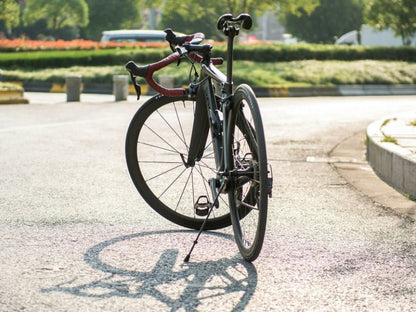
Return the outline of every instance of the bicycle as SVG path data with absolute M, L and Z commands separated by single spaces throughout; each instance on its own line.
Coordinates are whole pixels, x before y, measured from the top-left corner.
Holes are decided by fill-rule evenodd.
M 241 14 L 234 18 L 231 14 L 224 14 L 218 19 L 217 28 L 227 36 L 227 76 L 216 67 L 223 63 L 223 59 L 211 57 L 212 44 L 201 44 L 205 37 L 202 32 L 178 37 L 171 29 L 164 30 L 173 54 L 153 64 L 138 66 L 132 60 L 126 64 L 139 99 L 142 91 L 135 78 L 143 77 L 151 88 L 158 92 L 138 109 L 128 128 L 125 148 L 127 165 L 132 180 L 144 200 L 159 214 L 178 225 L 200 231 L 184 261 L 188 261 L 202 231 L 219 229 L 232 225 L 236 242 L 243 258 L 251 263 L 259 256 L 264 240 L 267 217 L 268 199 L 272 194 L 273 177 L 271 167 L 267 162 L 265 139 L 261 117 L 255 94 L 247 84 L 240 85 L 233 90 L 232 70 L 233 62 L 233 43 L 241 28 L 250 29 L 253 22 L 249 14 Z M 194 75 L 187 88 L 166 88 L 154 81 L 153 74 L 168 65 L 185 58 L 191 62 L 190 76 Z M 199 75 L 194 63 L 200 63 Z

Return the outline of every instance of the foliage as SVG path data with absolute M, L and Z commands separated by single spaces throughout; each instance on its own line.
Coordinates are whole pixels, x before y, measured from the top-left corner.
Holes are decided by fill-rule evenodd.
M 217 18 L 221 15 L 220 11 L 222 6 L 222 2 L 212 1 L 214 0 L 194 0 L 191 6 L 186 1 L 167 0 L 163 8 L 160 24 L 160 29 L 168 28 L 172 28 L 176 31 L 186 33 L 188 34 L 203 30 L 203 31 L 207 38 L 218 39 L 221 37 L 216 27 Z
M 416 6 L 414 0 L 368 0 L 364 2 L 367 23 L 378 26 L 381 29 L 392 28 L 396 35 L 401 37 L 404 45 L 411 45 L 411 39 L 416 33 Z
M 281 0 L 279 3 L 279 13 L 286 14 L 291 14 L 298 15 L 302 13 L 300 12 L 305 12 L 308 14 L 312 13 L 319 5 L 321 0 Z
M 102 31 L 116 29 L 127 29 L 137 27 L 140 22 L 140 17 L 139 8 L 137 4 L 137 0 L 108 0 L 104 1 L 100 0 L 86 0 L 89 8 L 89 23 L 85 30 L 87 37 L 93 40 L 99 40 L 101 36 Z
M 82 75 L 82 82 L 106 83 L 105 82 L 111 83 L 113 75 L 127 74 L 125 70 L 121 65 L 117 66 L 105 66 L 101 67 L 97 66 L 71 66 L 73 67 L 34 70 L 18 69 L 4 71 L 4 78 L 10 81 L 41 82 L 65 83 L 65 77 L 68 75 Z
M 18 84 L 10 83 L 0 82 L 0 91 L 5 90 L 14 90 L 21 91 L 23 90 L 21 86 L 17 85 Z
M 300 60 L 364 60 L 368 59 L 379 60 L 392 60 L 412 62 L 416 62 L 416 47 L 372 47 L 311 44 L 264 44 L 244 45 L 235 45 L 234 59 L 273 63 Z M 48 68 L 79 65 L 91 66 L 114 65 L 119 65 L 133 59 L 142 64 L 155 62 L 165 57 L 171 52 L 166 44 L 157 48 L 148 48 L 138 44 L 133 47 L 124 44 L 117 48 L 84 50 L 80 49 L 75 54 L 73 50 L 63 51 L 45 51 L 41 50 L 24 52 L 0 52 L 0 68 L 22 67 L 37 68 Z M 225 56 L 226 45 L 214 45 L 213 56 Z
M 132 49 L 111 49 L 89 50 L 81 50 L 74 52 L 73 50 L 55 51 L 34 51 L 16 52 L 12 53 L 8 52 L 0 52 L 0 68 L 6 68 L 21 67 L 30 69 L 41 68 L 68 67 L 77 65 L 82 66 L 90 66 L 117 65 L 124 64 L 128 61 L 134 59 L 141 63 L 150 63 L 161 59 L 167 55 L 170 51 L 168 48 L 164 49 L 158 48 L 146 48 L 139 47 Z
M 6 30 L 10 30 L 11 28 L 19 25 L 19 7 L 17 3 L 16 4 L 14 0 L 0 0 L 0 20 L 3 20 Z
M 272 0 L 229 0 L 225 1 L 207 0 L 194 0 L 190 6 L 188 2 L 179 2 L 175 0 L 167 0 L 163 8 L 161 20 L 161 28 L 165 28 L 174 26 L 175 30 L 186 33 L 194 33 L 195 31 L 202 30 L 208 38 L 216 39 L 220 39 L 221 35 L 216 28 L 216 24 L 219 17 L 225 13 L 230 13 L 236 16 L 241 13 L 247 13 L 251 14 L 253 18 L 261 14 L 266 10 L 270 10 L 275 11 L 278 7 L 281 12 L 296 12 L 300 7 L 304 8 L 305 12 L 310 12 L 319 2 L 319 0 L 282 0 L 278 1 Z
M 58 30 L 66 26 L 86 26 L 88 23 L 88 7 L 85 0 L 28 0 L 24 11 L 23 18 L 26 25 L 35 23 L 40 20 L 46 20 L 48 28 L 52 29 L 56 37 Z
M 416 64 L 412 63 L 395 61 L 380 61 L 370 60 L 348 61 L 328 61 L 307 60 L 286 63 L 282 63 L 283 65 L 279 72 L 274 71 L 286 81 L 316 85 L 362 84 L 416 84 Z
M 259 62 L 281 62 L 297 60 L 308 60 L 312 59 L 319 60 L 362 60 L 366 59 L 383 60 L 400 60 L 412 62 L 416 62 L 416 47 L 378 47 L 346 46 L 315 44 L 307 44 L 302 43 L 298 44 L 273 44 L 237 45 L 234 50 L 234 58 L 240 60 L 251 60 Z M 215 50 L 224 54 L 226 50 L 221 51 L 220 47 L 215 47 Z
M 288 14 L 282 20 L 288 32 L 300 39 L 308 42 L 321 43 L 333 43 L 336 38 L 347 32 L 355 29 L 359 29 L 363 21 L 362 8 L 360 4 L 357 0 L 321 0 L 321 4 L 310 14 L 301 8 L 297 14 Z
M 300 86 L 323 85 L 356 84 L 416 84 L 416 63 L 365 60 L 359 61 L 325 61 L 307 60 L 301 61 L 266 63 L 261 63 L 249 61 L 235 61 L 234 66 L 234 78 L 235 84 L 248 83 L 253 86 Z M 112 66 L 75 66 L 67 68 L 39 69 L 41 70 L 24 69 L 4 70 L 4 79 L 8 81 L 31 81 L 64 83 L 66 74 L 77 74 L 82 75 L 83 82 L 112 83 L 112 75 L 127 74 L 122 64 Z M 190 66 L 184 61 L 179 67 L 173 64 L 155 74 L 156 80 L 159 75 L 173 76 L 176 85 L 185 85 L 189 83 L 188 79 Z M 226 69 L 225 64 L 219 67 L 222 71 Z
M 382 142 L 388 143 L 392 143 L 396 145 L 398 145 L 398 142 L 396 138 L 392 136 L 388 135 L 387 135 L 383 133 L 383 137 L 381 141 Z
M 51 0 L 0 0 L 0 6 L 2 2 L 12 4 L 16 14 L 6 13 L 7 20 L 12 21 L 11 17 L 19 15 L 17 1 L 23 13 L 23 23 L 11 32 L 7 32 L 9 37 L 24 36 L 35 38 L 51 36 L 55 38 L 65 38 L 70 39 L 79 37 L 98 40 L 102 30 L 126 28 L 139 28 L 141 21 L 143 8 L 151 8 L 162 12 L 159 28 L 171 27 L 186 33 L 190 33 L 203 30 L 209 38 L 220 39 L 220 34 L 215 28 L 218 17 L 225 13 L 232 13 L 236 15 L 240 13 L 250 13 L 254 19 L 266 10 L 277 11 L 284 13 L 295 13 L 301 7 L 307 12 L 312 11 L 320 0 L 228 0 L 220 2 L 213 0 L 194 0 L 190 2 L 179 2 L 174 0 Z M 6 10 L 1 9 L 0 14 L 0 33 L 5 28 L 1 16 Z M 17 26 L 18 20 L 11 25 Z
M 166 47 L 166 43 L 156 42 L 137 42 L 133 43 L 127 42 L 114 42 L 112 41 L 104 43 L 89 40 L 79 39 L 68 41 L 60 40 L 52 41 L 34 40 L 14 39 L 10 40 L 6 39 L 0 39 L 0 51 L 11 51 L 9 52 L 25 51 L 68 50 L 91 50 L 106 49 L 123 48 L 146 47 Z

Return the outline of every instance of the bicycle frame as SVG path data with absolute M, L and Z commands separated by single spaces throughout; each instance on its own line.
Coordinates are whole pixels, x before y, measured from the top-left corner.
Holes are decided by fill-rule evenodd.
M 232 225 L 238 247 L 245 260 L 254 261 L 259 255 L 264 239 L 267 215 L 267 199 L 271 194 L 272 177 L 267 176 L 272 171 L 268 167 L 264 133 L 258 103 L 251 87 L 244 83 L 233 90 L 233 50 L 234 38 L 241 28 L 250 29 L 252 22 L 250 15 L 244 13 L 234 18 L 231 14 L 223 14 L 217 21 L 217 28 L 227 36 L 227 68 L 226 75 L 214 66 L 222 63 L 222 58 L 211 58 L 212 46 L 208 44 L 200 45 L 205 36 L 201 33 L 177 37 L 170 28 L 165 30 L 166 38 L 174 53 L 155 63 L 138 67 L 132 60 L 126 64 L 126 68 L 130 73 L 138 95 L 140 95 L 140 86 L 135 83 L 136 76 L 144 77 L 149 86 L 160 94 L 148 100 L 136 113 L 129 127 L 126 140 L 126 156 L 129 172 L 138 191 L 154 210 L 174 223 L 199 230 L 197 237 L 184 261 L 189 261 L 191 253 L 204 229 L 215 229 Z M 195 73 L 195 79 L 190 83 L 188 88 L 165 88 L 157 83 L 153 77 L 154 72 L 185 57 L 192 61 L 191 74 Z M 201 63 L 201 69 L 197 72 L 194 62 Z M 158 129 L 160 118 L 164 120 L 159 133 Z M 176 101 L 183 101 L 183 109 L 177 105 Z M 171 117 L 175 118 L 174 126 L 169 121 Z M 207 152 L 207 147 L 212 147 L 213 152 Z M 212 213 L 215 208 L 219 208 L 218 213 Z M 158 191 L 161 186 L 164 192 Z M 176 127 L 181 128 L 178 133 Z M 211 139 L 207 138 L 211 132 Z M 175 112 L 173 117 L 171 109 Z
M 205 133 L 206 125 L 204 122 L 209 122 L 211 130 L 212 142 L 214 146 L 214 151 L 222 151 L 221 154 L 215 152 L 215 159 L 218 176 L 228 176 L 233 167 L 230 146 L 225 143 L 228 137 L 228 125 L 233 114 L 230 114 L 233 108 L 233 103 L 232 88 L 233 84 L 232 79 L 232 61 L 233 42 L 235 35 L 235 30 L 228 36 L 227 51 L 227 77 L 209 60 L 202 60 L 201 77 L 198 87 L 198 92 L 202 92 L 202 97 L 197 95 L 196 108 L 194 123 L 190 145 L 190 150 L 187 163 L 189 165 L 193 164 L 202 157 L 205 146 L 198 146 L 198 142 L 205 142 L 209 133 Z M 222 127 L 219 115 L 218 110 L 221 109 L 222 117 Z M 206 110 L 200 107 L 205 104 Z M 203 115 L 208 116 L 205 120 Z
M 126 69 L 130 72 L 132 80 L 139 98 L 140 96 L 140 87 L 135 80 L 137 76 L 143 77 L 150 86 L 156 91 L 167 96 L 176 97 L 187 95 L 191 97 L 197 93 L 196 113 L 188 156 L 188 160 L 182 155 L 182 161 L 186 167 L 192 166 L 202 157 L 204 150 L 209 128 L 212 130 L 213 142 L 216 151 L 223 151 L 221 155 L 216 155 L 216 164 L 218 173 L 226 177 L 233 168 L 230 160 L 232 155 L 225 141 L 228 136 L 228 126 L 230 119 L 233 103 L 233 84 L 232 79 L 233 45 L 234 38 L 238 33 L 239 29 L 232 25 L 227 27 L 224 31 L 228 38 L 227 43 L 227 76 L 214 66 L 222 63 L 222 58 L 211 58 L 210 53 L 212 46 L 208 45 L 202 46 L 195 45 L 186 47 L 185 46 L 177 47 L 175 52 L 158 62 L 148 65 L 139 67 L 133 61 L 126 63 Z M 201 77 L 198 83 L 191 83 L 188 89 L 180 88 L 169 89 L 158 84 L 153 78 L 154 72 L 172 63 L 180 60 L 184 55 L 188 55 L 188 57 L 201 64 Z M 181 38 L 177 42 L 183 43 L 201 39 L 201 33 L 192 35 Z M 223 119 L 221 124 L 218 111 L 220 108 Z M 202 107 L 203 105 L 202 101 L 206 102 L 206 108 Z M 167 30 L 168 36 L 172 30 Z

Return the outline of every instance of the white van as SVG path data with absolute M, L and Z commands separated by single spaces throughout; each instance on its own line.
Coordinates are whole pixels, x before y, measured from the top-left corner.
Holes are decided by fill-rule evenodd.
M 366 25 L 362 25 L 361 30 L 361 45 L 366 46 L 402 46 L 403 44 L 401 38 L 395 35 L 392 29 L 378 30 L 377 28 Z M 335 44 L 355 45 L 359 45 L 359 35 L 356 29 L 343 35 L 335 41 Z M 412 40 L 412 45 L 416 44 L 416 36 Z
M 104 31 L 102 34 L 101 42 L 111 42 L 109 41 L 118 42 L 165 42 L 165 38 L 166 34 L 164 31 L 160 30 L 113 30 L 109 31 Z

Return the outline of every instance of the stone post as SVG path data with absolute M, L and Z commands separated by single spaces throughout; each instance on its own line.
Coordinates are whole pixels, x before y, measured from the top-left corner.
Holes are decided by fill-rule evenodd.
M 67 76 L 66 79 L 66 88 L 67 102 L 79 102 L 80 100 L 81 88 L 81 84 L 82 76 L 78 75 L 73 75 L 71 76 Z
M 129 80 L 129 76 L 127 75 L 117 75 L 113 76 L 113 93 L 115 96 L 115 101 L 122 101 L 127 100 L 129 89 L 128 91 Z
M 171 76 L 164 75 L 160 75 L 159 77 L 159 81 L 160 85 L 161 85 L 166 88 L 173 88 L 174 86 L 174 78 Z

